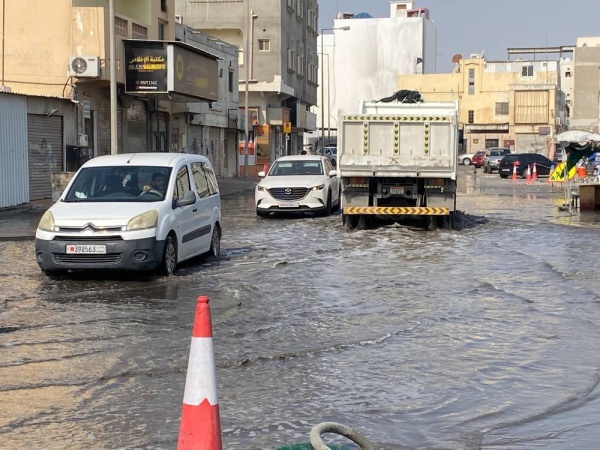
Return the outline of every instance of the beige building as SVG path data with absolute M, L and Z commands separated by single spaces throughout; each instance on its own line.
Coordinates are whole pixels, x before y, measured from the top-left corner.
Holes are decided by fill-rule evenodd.
M 462 152 L 472 152 L 494 146 L 508 147 L 517 152 L 528 152 L 547 153 L 555 133 L 561 131 L 566 121 L 563 96 L 559 88 L 559 73 L 557 61 L 527 61 L 523 60 L 490 62 L 477 54 L 465 59 L 457 57 L 454 72 L 449 74 L 413 75 L 398 75 L 397 80 L 397 90 L 410 89 L 419 91 L 425 101 L 459 101 L 460 115 L 460 124 L 462 131 Z

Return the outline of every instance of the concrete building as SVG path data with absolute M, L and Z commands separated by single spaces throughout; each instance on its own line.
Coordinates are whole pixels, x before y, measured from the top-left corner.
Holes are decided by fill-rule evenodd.
M 309 142 L 321 142 L 319 133 L 323 132 L 327 143 L 336 141 L 339 111 L 357 112 L 361 101 L 378 99 L 392 95 L 396 90 L 396 76 L 401 74 L 436 73 L 436 53 L 437 31 L 435 24 L 429 18 L 429 9 L 416 7 L 414 1 L 390 1 L 390 15 L 386 18 L 374 18 L 367 13 L 339 13 L 330 25 L 324 26 L 321 30 L 322 35 L 318 42 L 318 52 L 321 58 L 320 65 L 324 70 L 319 72 L 319 84 L 325 88 L 319 91 L 318 107 L 313 109 L 317 117 L 317 132 L 310 135 Z M 324 112 L 319 108 L 323 104 Z M 329 18 L 325 18 L 326 25 Z
M 182 151 L 202 153 L 210 158 L 218 175 L 233 176 L 237 173 L 236 155 L 239 120 L 237 48 L 188 32 L 175 21 L 175 0 L 114 0 L 114 16 L 117 147 L 112 149 L 111 133 L 110 58 L 110 2 L 95 0 L 23 0 L 18 2 L 6 2 L 0 12 L 0 19 L 3 48 L 0 64 L 0 92 L 25 97 L 0 96 L 0 101 L 8 105 L 25 106 L 25 141 L 14 133 L 1 135 L 0 149 L 7 148 L 6 144 L 27 142 L 28 149 L 18 149 L 20 159 L 24 150 L 28 168 L 26 188 L 19 187 L 17 196 L 0 202 L 5 206 L 22 203 L 25 191 L 28 201 L 52 197 L 51 174 L 63 172 L 74 172 L 88 159 L 113 152 Z M 147 57 L 160 59 L 160 64 L 146 65 L 137 62 Z M 150 89 L 148 83 L 164 84 L 164 89 Z M 0 154 L 0 162 L 10 161 L 13 156 Z M 3 115 L 10 114 L 11 107 L 0 108 Z M 142 52 L 131 57 L 131 51 Z
M 463 58 L 457 55 L 455 68 L 452 74 L 401 75 L 397 77 L 397 89 L 411 89 L 419 91 L 425 101 L 450 101 L 459 100 L 459 119 L 462 132 L 462 152 L 472 152 L 494 146 L 503 146 L 518 152 L 528 152 L 547 153 L 550 149 L 555 133 L 564 130 L 566 121 L 565 98 L 559 87 L 559 61 L 530 61 L 524 60 L 491 62 L 480 55 L 474 54 L 467 58 Z
M 316 103 L 318 82 L 317 29 L 318 8 L 316 0 L 307 1 L 287 0 L 243 0 L 235 2 L 211 2 L 201 3 L 190 0 L 175 0 L 176 15 L 180 22 L 240 49 L 239 55 L 240 73 L 239 88 L 241 93 L 240 102 L 241 131 L 246 129 L 245 119 L 246 91 L 248 95 L 249 122 L 248 127 L 250 133 L 248 162 L 250 175 L 262 169 L 264 163 L 269 163 L 281 155 L 300 153 L 302 146 L 304 133 L 315 127 L 314 115 L 307 110 Z M 245 143 L 243 134 L 240 140 L 240 166 L 245 165 Z
M 583 130 L 598 133 L 600 132 L 600 37 L 582 37 L 577 39 L 574 55 L 573 82 L 574 86 L 573 95 L 573 99 L 571 107 L 571 128 Z

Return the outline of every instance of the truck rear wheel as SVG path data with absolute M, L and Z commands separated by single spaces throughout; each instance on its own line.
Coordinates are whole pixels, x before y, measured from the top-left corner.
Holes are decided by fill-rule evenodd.
M 356 229 L 358 225 L 360 216 L 354 215 L 348 215 L 342 214 L 342 220 L 344 228 L 348 231 L 352 231 Z

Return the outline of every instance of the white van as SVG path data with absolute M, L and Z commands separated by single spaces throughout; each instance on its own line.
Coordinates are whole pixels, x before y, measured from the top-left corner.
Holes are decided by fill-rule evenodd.
M 218 184 L 209 160 L 201 155 L 173 153 L 136 153 L 96 157 L 84 164 L 75 175 L 57 202 L 42 216 L 36 232 L 35 249 L 36 260 L 40 268 L 48 275 L 61 271 L 88 269 L 157 270 L 166 275 L 174 274 L 179 262 L 207 252 L 217 259 L 220 255 L 221 227 L 221 205 Z

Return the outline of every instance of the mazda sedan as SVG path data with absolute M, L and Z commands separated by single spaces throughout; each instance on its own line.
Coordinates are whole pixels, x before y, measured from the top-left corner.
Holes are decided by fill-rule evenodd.
M 256 187 L 255 192 L 256 214 L 262 216 L 279 213 L 314 213 L 322 215 L 330 215 L 334 207 L 339 207 L 340 199 L 339 181 L 336 171 L 327 157 L 316 155 L 294 155 L 281 157 L 274 162 L 267 173 L 259 171 L 258 176 L 263 178 Z

